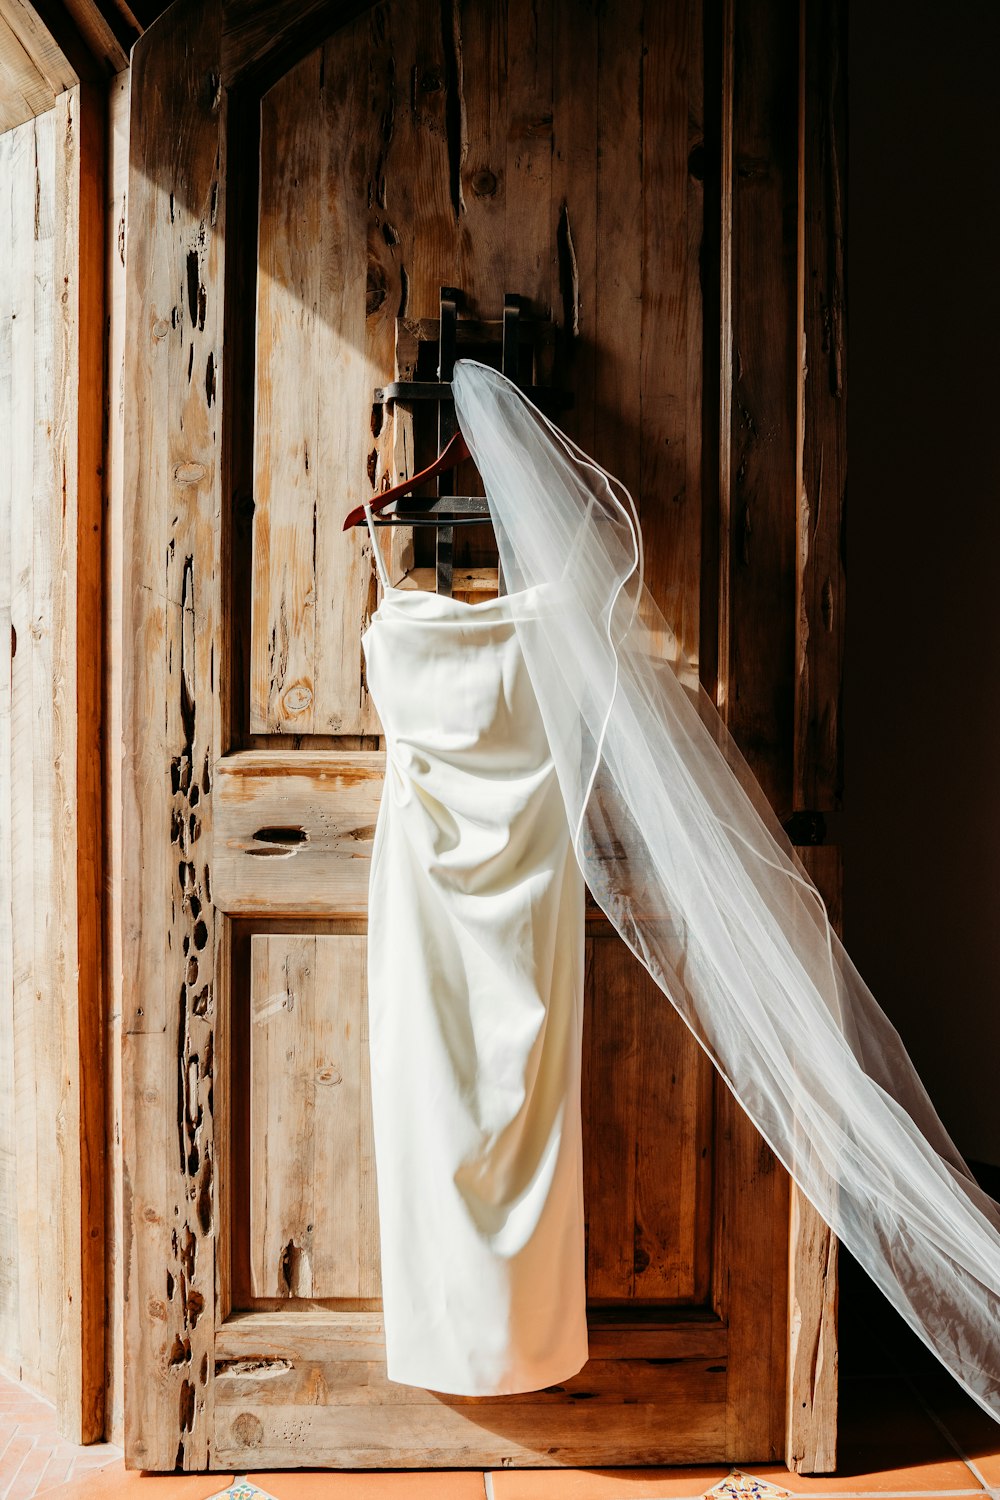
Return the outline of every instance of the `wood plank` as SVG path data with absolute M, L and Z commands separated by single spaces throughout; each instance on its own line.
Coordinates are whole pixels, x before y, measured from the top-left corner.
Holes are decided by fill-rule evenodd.
M 797 237 L 796 232 L 798 57 L 797 28 L 789 25 L 786 12 L 771 0 L 740 0 L 735 9 L 733 107 L 734 172 L 732 189 L 733 341 L 735 368 L 732 399 L 732 498 L 729 727 L 781 820 L 792 811 L 793 787 L 796 557 L 791 517 L 795 514 L 797 343 Z
M 43 79 L 50 96 L 48 108 L 53 104 L 55 96 L 80 81 L 76 70 L 30 0 L 0 0 L 0 35 L 3 28 L 8 28 Z
M 721 488 L 719 699 L 721 711 L 779 817 L 787 817 L 792 805 L 795 562 L 788 524 L 789 502 L 795 491 L 795 390 L 798 315 L 796 242 L 798 42 L 780 9 L 765 0 L 741 0 L 725 16 L 721 32 L 723 92 L 722 320 L 725 333 L 731 316 L 732 342 L 722 347 Z M 720 1287 L 720 1310 L 731 1323 L 728 1452 L 734 1455 L 767 1443 L 776 1459 L 785 1453 L 787 1405 L 777 1397 L 794 1383 L 792 1361 L 810 1348 L 808 1335 L 788 1346 L 788 1315 L 774 1294 L 788 1268 L 787 1216 L 792 1212 L 792 1185 L 733 1097 L 720 1091 L 718 1157 L 726 1195 L 736 1193 L 736 1210 L 721 1209 L 728 1242 L 741 1276 Z M 804 1239 L 798 1269 L 806 1295 L 824 1271 L 809 1255 Z M 739 1184 L 756 1183 L 752 1194 Z
M 129 65 L 129 50 L 142 31 L 135 16 L 120 0 L 63 0 L 67 20 L 63 23 L 65 32 L 73 29 L 80 40 L 76 47 L 87 52 L 96 65 L 94 71 L 107 80 Z M 153 0 L 156 10 L 167 9 L 162 0 Z M 69 51 L 69 38 L 59 37 Z M 83 64 L 77 61 L 77 70 L 83 75 Z
M 636 1104 L 641 1073 L 641 1024 L 633 996 L 636 960 L 616 937 L 610 941 L 586 940 L 586 971 L 583 1096 L 584 1118 L 584 1196 L 587 1224 L 587 1297 L 627 1299 L 634 1291 L 636 1216 Z
M 17 1174 L 18 1138 L 15 1098 L 15 1000 L 12 905 L 15 876 L 12 833 L 13 776 L 12 754 L 12 708 L 13 662 L 16 645 L 12 623 L 12 541 L 13 378 L 12 349 L 14 277 L 0 280 L 0 1352 L 0 1365 L 9 1376 L 17 1375 L 20 1345 L 19 1243 Z M 0 133 L 0 263 L 10 266 L 14 263 L 11 203 L 14 132 Z
M 314 52 L 263 98 L 261 105 L 261 174 L 256 322 L 257 336 L 252 608 L 251 730 L 306 733 L 317 726 L 317 607 L 326 624 L 316 577 L 318 477 L 318 364 L 314 352 L 320 315 L 320 206 L 316 180 L 321 144 L 322 57 Z
M 4 357 L 8 383 L 2 406 L 13 439 L 4 469 L 4 549 L 11 569 L 5 589 L 9 692 L 4 719 L 5 762 L 11 802 L 4 885 L 14 931 L 3 934 L 4 966 L 11 972 L 8 1065 L 13 1138 L 4 1130 L 5 1183 L 17 1183 L 17 1237 L 6 1218 L 5 1265 L 16 1255 L 18 1293 L 5 1343 L 17 1373 L 55 1401 L 61 1434 L 82 1443 L 103 1435 L 104 1350 L 103 1193 L 101 875 L 101 677 L 100 622 L 102 385 L 103 289 L 103 237 L 99 221 L 100 111 L 81 132 L 80 85 L 61 93 L 55 109 L 22 126 L 4 142 L 3 224 L 12 266 Z
M 59 858 L 47 895 L 56 895 L 49 926 L 56 935 L 54 986 L 60 1025 L 60 1221 L 62 1233 L 62 1306 L 57 1406 L 61 1433 L 71 1441 L 88 1444 L 104 1437 L 105 1343 L 104 1181 L 105 1157 L 103 1066 L 105 1047 L 103 920 L 104 868 L 103 771 L 103 631 L 104 248 L 105 96 L 82 82 L 58 96 L 54 113 L 56 253 L 53 454 L 56 481 L 44 531 L 58 542 L 53 609 L 54 810 Z
M 105 239 L 108 272 L 107 323 L 107 407 L 105 567 L 105 683 L 104 714 L 107 727 L 104 773 L 106 789 L 106 982 L 108 1051 L 106 1113 L 108 1222 L 117 1227 L 106 1241 L 107 1286 L 107 1381 L 105 1439 L 122 1446 L 124 1425 L 124 1336 L 123 1313 L 124 1247 L 121 1236 L 125 1213 L 122 1137 L 123 1106 L 121 1069 L 122 987 L 124 969 L 121 811 L 122 675 L 125 652 L 122 624 L 124 461 L 125 278 L 128 157 L 129 72 L 125 70 L 116 76 L 109 90 Z
M 216 769 L 216 846 L 212 882 L 215 905 L 232 914 L 366 916 L 368 869 L 384 771 L 384 752 L 236 752 L 219 760 Z
M 251 1294 L 255 1297 L 355 1298 L 380 1295 L 377 1225 L 365 1200 L 373 1185 L 372 1161 L 365 1158 L 371 1111 L 364 990 L 366 939 L 362 936 L 320 937 L 290 933 L 254 936 L 251 947 L 250 1041 L 250 1150 L 253 1163 L 250 1212 Z
M 219 379 L 223 318 L 226 98 L 205 85 L 221 71 L 220 7 L 180 0 L 133 49 L 126 314 L 127 322 L 126 524 L 124 529 L 123 634 L 130 647 L 123 678 L 123 889 L 127 906 L 123 939 L 131 956 L 123 993 L 124 1132 L 130 1197 L 126 1217 L 126 1460 L 131 1467 L 205 1469 L 213 1427 L 212 1365 L 216 1279 L 213 1088 L 215 1064 L 216 936 L 211 886 L 213 762 L 225 738 L 217 688 L 224 656 L 218 604 L 223 585 L 216 549 L 223 522 Z
M 509 289 L 527 297 L 536 316 L 549 318 L 555 314 L 556 268 L 551 252 L 552 214 L 553 104 L 553 7 L 538 7 L 529 0 L 510 0 L 507 9 L 507 74 L 503 91 L 506 98 L 505 224 L 504 281 Z
M 643 219 L 643 151 L 641 99 L 643 83 L 643 0 L 623 0 L 612 9 L 599 10 L 599 71 L 597 101 L 597 183 L 596 336 L 598 360 L 595 373 L 595 411 L 594 456 L 631 491 L 642 516 L 641 469 L 642 351 L 642 255 L 636 232 Z
M 427 5 L 390 7 L 383 17 L 373 12 L 370 42 L 371 85 L 381 108 L 370 162 L 372 206 L 369 221 L 369 253 L 378 286 L 385 285 L 387 318 L 371 307 L 366 325 L 371 358 L 396 379 L 413 378 L 417 371 L 417 335 L 430 332 L 420 321 L 438 318 L 440 287 L 461 282 L 458 239 L 460 224 L 454 201 L 468 167 L 467 122 L 463 162 L 464 75 L 458 66 L 463 52 L 454 28 L 461 8 L 452 3 L 440 13 Z M 381 463 L 374 476 L 377 488 L 416 472 L 438 452 L 433 420 L 394 402 L 387 436 L 378 446 Z M 393 527 L 388 540 L 390 578 L 394 582 L 409 569 L 433 560 L 433 538 L 417 529 Z M 484 192 L 492 190 L 485 176 L 480 185 Z
M 506 0 L 483 0 L 471 7 L 449 0 L 445 58 L 447 167 L 451 201 L 451 233 L 457 232 L 457 283 L 466 293 L 470 311 L 481 317 L 500 317 L 502 309 L 503 282 L 508 273 L 508 171 L 509 67 L 518 48 L 509 27 Z M 510 213 L 512 233 L 519 228 L 512 204 Z M 530 234 L 531 220 L 524 228 Z
M 291 1407 L 294 1403 L 313 1404 L 319 1391 L 325 1404 L 347 1410 L 383 1405 L 391 1409 L 445 1406 L 473 1421 L 485 1398 L 436 1392 L 390 1380 L 383 1360 L 298 1359 L 253 1359 L 217 1362 L 217 1410 L 251 1404 L 261 1407 Z M 709 1403 L 717 1401 L 724 1384 L 718 1377 L 724 1373 L 710 1355 L 687 1359 L 679 1358 L 654 1367 L 649 1361 L 590 1358 L 578 1374 L 544 1389 L 511 1394 L 504 1399 L 503 1409 L 515 1414 L 518 1407 L 550 1408 L 555 1421 L 558 1408 L 586 1401 L 598 1421 L 607 1407 L 621 1408 L 656 1399 L 668 1405 L 695 1398 L 700 1391 Z
M 842 548 L 846 477 L 846 413 L 844 245 L 846 142 L 845 16 L 837 0 L 803 0 L 799 7 L 798 272 L 799 322 L 797 468 L 797 498 L 794 795 L 796 807 L 835 812 L 840 806 L 842 782 L 842 734 L 839 715 L 844 637 L 844 574 Z M 826 1473 L 837 1467 L 837 1240 L 807 1198 L 792 1184 L 791 1196 L 789 1270 L 789 1352 L 785 1462 L 796 1472 Z M 802 859 L 825 899 L 831 923 L 842 936 L 842 874 L 838 847 L 803 848 Z
M 802 0 L 801 175 L 800 199 L 802 350 L 799 360 L 801 422 L 798 521 L 798 588 L 796 672 L 795 796 L 797 806 L 832 811 L 840 806 L 843 782 L 842 731 L 839 714 L 845 630 L 843 537 L 847 461 L 846 322 L 844 277 L 846 176 L 846 70 L 844 10 L 837 0 Z
M 372 259 L 369 250 L 371 161 L 367 172 L 358 168 L 359 135 L 371 150 L 372 138 L 363 136 L 368 97 L 369 26 L 377 24 L 375 16 L 358 19 L 325 44 L 322 50 L 323 85 L 317 115 L 321 144 L 319 236 L 320 299 L 315 351 L 317 365 L 316 462 L 322 485 L 322 504 L 317 496 L 315 559 L 317 595 L 320 608 L 315 657 L 318 698 L 315 728 L 334 734 L 373 734 L 379 731 L 378 717 L 368 695 L 360 637 L 377 603 L 377 579 L 367 530 L 343 533 L 342 516 L 372 492 L 367 460 L 372 443 L 372 401 L 374 388 L 385 380 L 389 366 L 374 362 L 369 344 L 370 313 L 379 314 L 371 278 Z
M 598 86 L 600 72 L 597 17 L 603 12 L 598 0 L 557 0 L 553 7 L 553 149 L 550 209 L 550 254 L 553 264 L 553 315 L 562 328 L 565 339 L 556 371 L 557 382 L 570 385 L 574 393 L 574 406 L 565 416 L 566 429 L 587 452 L 595 453 L 596 415 L 596 364 L 598 357 L 597 291 L 598 229 Z
M 54 1350 L 45 1348 L 53 1323 L 44 1295 L 45 1277 L 59 1274 L 53 1253 L 59 1242 L 54 1141 L 46 1140 L 45 1121 L 55 1116 L 49 1065 L 50 1036 L 44 1023 L 51 1018 L 51 954 L 47 943 L 36 956 L 35 862 L 52 858 L 44 836 L 52 823 L 44 772 L 51 774 L 51 684 L 36 669 L 37 659 L 47 671 L 51 661 L 51 612 L 44 588 L 52 573 L 48 548 L 37 560 L 39 578 L 37 598 L 32 587 L 35 505 L 47 515 L 53 476 L 36 429 L 36 362 L 51 369 L 52 309 L 44 294 L 51 284 L 53 182 L 50 169 L 43 184 L 38 178 L 38 129 L 33 121 L 18 129 L 12 152 L 12 240 L 21 249 L 14 264 L 11 355 L 14 390 L 12 429 L 21 439 L 12 447 L 11 612 L 17 643 L 12 672 L 12 838 L 15 878 L 12 894 L 15 1050 L 15 1102 L 18 1138 L 18 1202 L 20 1274 L 20 1360 L 25 1379 L 43 1391 L 54 1393 Z M 45 243 L 36 249 L 34 225 L 36 193 L 44 210 Z M 35 254 L 42 283 L 36 303 Z M 51 120 L 39 129 L 50 139 Z
M 384 1335 L 381 1311 L 347 1311 L 314 1308 L 235 1312 L 220 1324 L 216 1344 L 216 1359 L 339 1359 L 369 1361 L 384 1357 Z M 729 1332 L 723 1321 L 703 1309 L 590 1309 L 588 1342 L 591 1359 L 631 1358 L 644 1359 L 703 1358 L 715 1363 L 726 1360 Z
M 55 95 L 48 80 L 39 68 L 4 15 L 0 11 L 0 132 L 6 132 L 52 109 Z
M 340 1405 L 334 1400 L 309 1404 L 281 1403 L 282 1371 L 265 1377 L 274 1401 L 246 1400 L 234 1388 L 232 1404 L 218 1403 L 215 1452 L 231 1468 L 286 1466 L 292 1453 L 307 1448 L 315 1463 L 332 1468 L 384 1466 L 390 1455 L 393 1467 L 414 1468 L 464 1466 L 474 1456 L 475 1465 L 547 1467 L 619 1464 L 711 1462 L 721 1446 L 726 1366 L 702 1366 L 699 1370 L 648 1364 L 632 1372 L 615 1361 L 618 1379 L 631 1377 L 639 1394 L 599 1403 L 589 1398 L 595 1386 L 593 1378 L 572 1394 L 573 1381 L 551 1395 L 532 1393 L 522 1399 L 458 1398 L 437 1394 L 383 1404 L 356 1402 Z M 239 1387 L 239 1376 L 219 1386 Z
M 699 23 L 687 6 L 670 7 L 650 5 L 645 12 L 641 96 L 642 180 L 641 331 L 641 409 L 639 482 L 645 538 L 645 574 L 647 584 L 693 664 L 698 660 L 700 600 L 700 486 L 689 490 L 688 439 L 695 438 L 700 425 L 689 397 L 690 342 L 700 348 L 701 322 L 689 329 L 689 287 L 698 284 L 697 263 L 692 263 L 691 236 L 700 239 L 700 221 L 689 227 L 689 58 L 694 43 L 689 30 Z
M 838 1446 L 838 1239 L 794 1182 L 790 1186 L 789 1249 L 789 1291 L 785 1461 L 792 1472 L 829 1473 L 836 1469 Z M 835 846 L 805 846 L 799 851 L 804 867 L 824 898 L 832 926 L 842 938 L 842 901 L 843 879 L 840 847 Z

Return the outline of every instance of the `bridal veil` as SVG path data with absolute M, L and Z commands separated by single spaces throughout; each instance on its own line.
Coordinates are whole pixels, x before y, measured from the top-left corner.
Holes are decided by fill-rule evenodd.
M 550 741 L 579 862 L 594 898 L 670 1000 L 789 1174 L 899 1312 L 980 1404 L 1000 1421 L 1000 1207 L 978 1186 L 936 1112 L 901 1040 L 837 938 L 820 895 L 643 580 L 642 544 L 636 508 L 627 490 L 569 439 L 505 376 L 475 360 L 459 359 L 452 392 L 460 425 L 483 480 L 516 626 Z

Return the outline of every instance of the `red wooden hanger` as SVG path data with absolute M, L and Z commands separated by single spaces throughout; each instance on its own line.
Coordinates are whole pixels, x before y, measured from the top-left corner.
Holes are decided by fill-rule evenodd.
M 453 467 L 463 460 L 471 456 L 463 434 L 459 431 L 454 434 L 437 458 L 427 467 L 415 476 L 384 491 L 371 501 L 371 512 L 377 514 L 392 501 L 408 495 L 416 487 Z M 365 505 L 353 508 L 343 523 L 343 531 L 347 530 L 365 520 Z

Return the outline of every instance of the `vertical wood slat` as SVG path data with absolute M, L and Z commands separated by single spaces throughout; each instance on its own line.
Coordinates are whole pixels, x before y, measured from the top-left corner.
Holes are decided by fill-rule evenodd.
M 251 938 L 250 1046 L 251 1256 L 253 1297 L 351 1299 L 379 1297 L 380 1281 L 370 1137 L 371 1110 L 364 983 L 366 940 L 363 935 L 258 934 Z
M 574 392 L 574 405 L 564 416 L 565 428 L 586 451 L 594 452 L 596 425 L 596 344 L 598 232 L 597 115 L 594 105 L 599 90 L 598 0 L 555 0 L 553 7 L 553 147 L 550 236 L 552 261 L 553 315 L 564 331 L 564 370 L 556 373 Z
M 294 88 L 301 98 L 297 108 L 281 86 L 264 97 L 261 108 L 261 184 L 256 317 L 257 338 L 251 634 L 253 667 L 250 729 L 256 732 L 285 729 L 303 734 L 321 726 L 316 724 L 318 612 L 315 536 L 319 463 L 317 377 L 314 351 L 320 308 L 321 209 L 315 189 L 318 116 L 321 110 L 321 54 L 315 53 L 295 70 Z M 282 196 L 273 206 L 270 193 L 277 186 Z
M 802 304 L 800 374 L 800 470 L 798 492 L 798 588 L 796 672 L 795 792 L 797 807 L 833 811 L 839 808 L 843 779 L 840 698 L 844 640 L 844 585 L 843 534 L 846 481 L 846 321 L 844 273 L 846 136 L 845 23 L 841 0 L 801 0 L 801 59 L 800 226 L 802 267 Z
M 359 120 L 365 117 L 367 19 L 348 27 L 335 48 L 318 48 L 263 97 L 261 131 L 260 273 L 258 287 L 251 731 L 255 732 L 371 734 L 378 726 L 364 686 L 359 636 L 373 603 L 371 560 L 336 526 L 336 516 L 370 491 L 365 463 L 372 389 L 385 376 L 370 364 L 366 349 L 367 204 L 357 170 Z
M 641 466 L 640 461 L 642 396 L 641 381 L 642 283 L 641 254 L 636 253 L 635 236 L 643 221 L 643 150 L 641 102 L 643 75 L 643 0 L 623 0 L 619 5 L 598 11 L 599 69 L 597 102 L 596 348 L 594 456 L 632 492 L 642 517 Z
M 794 348 L 794 257 L 788 296 L 789 254 L 782 244 L 784 213 L 782 176 L 770 159 L 769 131 L 781 126 L 772 101 L 783 98 L 794 113 L 794 70 L 782 80 L 769 76 L 787 52 L 787 42 L 772 53 L 777 8 L 767 0 L 734 0 L 724 7 L 714 39 L 720 80 L 718 138 L 719 330 L 718 636 L 708 652 L 716 667 L 716 704 L 773 802 L 781 796 L 782 772 L 771 753 L 782 745 L 781 718 L 775 717 L 768 672 L 774 637 L 782 638 L 781 597 L 755 617 L 782 559 L 781 465 L 793 479 L 793 398 L 786 383 L 794 367 L 782 368 L 780 336 L 775 351 L 768 318 L 774 314 Z M 716 1085 L 716 1198 L 714 1298 L 730 1325 L 726 1452 L 735 1461 L 750 1451 L 780 1457 L 784 1445 L 787 1330 L 785 1302 L 789 1185 L 787 1176 L 730 1092 Z M 755 512 L 759 498 L 766 551 L 764 568 L 747 569 L 761 556 L 760 542 L 749 552 L 751 501 Z M 765 729 L 761 744 L 751 717 L 757 712 Z M 768 442 L 757 445 L 765 423 Z M 752 642 L 754 657 L 744 668 Z
M 712 1214 L 710 1196 L 713 1153 L 711 1131 L 713 1078 L 710 1062 L 642 965 L 616 936 L 587 940 L 587 986 L 584 1045 L 584 1143 L 588 1297 L 598 1302 L 660 1301 L 697 1303 L 707 1297 Z
M 806 133 L 799 118 L 803 81 L 802 31 L 792 32 L 769 0 L 735 0 L 722 21 L 721 307 L 722 351 L 720 622 L 718 704 L 779 816 L 790 814 L 809 778 L 815 744 L 802 735 L 802 542 L 791 552 L 789 514 L 804 515 L 801 496 L 803 423 L 802 367 L 803 295 L 816 254 L 802 238 L 809 211 L 803 192 Z M 836 1453 L 836 1243 L 810 1204 L 786 1178 L 789 1219 L 789 1309 L 786 1383 L 784 1457 L 792 1469 L 823 1473 L 834 1466 Z M 827 877 L 831 917 L 839 903 L 839 865 L 816 861 Z M 819 647 L 828 674 L 839 669 L 838 648 L 828 640 Z M 740 647 L 743 640 L 753 644 L 753 658 Z
M 223 584 L 215 550 L 222 527 L 221 387 L 226 103 L 221 78 L 221 7 L 180 0 L 142 38 L 132 53 L 127 291 L 127 390 L 123 627 L 129 651 L 123 676 L 123 889 L 127 908 L 123 940 L 128 959 L 123 996 L 123 1120 L 128 1149 L 125 1234 L 126 1460 L 130 1466 L 160 1469 L 207 1467 L 213 1419 L 213 1354 L 216 1313 L 213 1086 L 215 1065 L 216 925 L 211 899 L 212 769 L 222 731 L 219 686 L 223 663 L 218 600 Z
M 842 65 L 843 13 L 837 0 L 799 0 L 798 183 L 798 319 L 796 473 L 795 729 L 793 751 L 793 805 L 827 812 L 839 808 L 842 780 L 839 702 L 844 640 L 844 587 L 842 539 L 846 473 L 845 325 L 843 264 L 846 91 Z M 789 1356 L 785 1460 L 792 1471 L 829 1472 L 837 1458 L 837 1241 L 829 1227 L 793 1183 L 790 1215 Z M 842 936 L 840 849 L 832 845 L 802 850 L 803 861 L 824 898 L 831 923 Z
M 0 714 L 0 776 L 10 815 L 1 817 L 0 968 L 3 972 L 5 1108 L 0 1133 L 4 1356 L 14 1370 L 54 1400 L 61 1433 L 72 1442 L 90 1442 L 104 1435 L 104 1200 L 101 717 L 101 552 L 102 368 L 104 238 L 100 215 L 103 101 L 77 84 L 60 94 L 54 109 L 4 138 L 0 168 L 0 211 L 10 270 L 0 358 L 3 376 L 0 404 L 11 441 L 3 446 L 2 546 L 8 573 L 3 585 L 4 693 Z
M 125 270 L 127 206 L 129 79 L 127 68 L 114 79 L 109 90 L 105 234 L 107 277 L 107 399 L 105 590 L 105 693 L 106 877 L 105 953 L 107 1062 L 106 1066 L 107 1222 L 116 1228 L 107 1237 L 107 1382 L 105 1439 L 122 1446 L 124 1416 L 123 1247 L 118 1229 L 124 1222 L 121 1049 L 122 1045 L 122 977 L 124 972 L 121 814 L 122 674 L 125 651 L 122 623 L 124 473 Z
M 700 405 L 691 401 L 688 387 L 692 349 L 701 345 L 688 326 L 689 309 L 699 314 L 695 327 L 700 331 L 700 307 L 690 308 L 691 290 L 699 284 L 697 252 L 702 230 L 698 201 L 689 194 L 689 90 L 697 87 L 689 72 L 700 18 L 688 7 L 647 6 L 644 19 L 640 139 L 657 145 L 642 153 L 643 203 L 643 247 L 641 265 L 640 412 L 640 481 L 645 529 L 652 543 L 646 561 L 646 581 L 689 657 L 697 664 L 700 605 L 700 485 L 689 487 L 688 444 L 695 443 L 700 423 Z
M 35 954 L 35 864 L 52 869 L 50 848 L 52 735 L 50 674 L 51 670 L 51 558 L 45 555 L 33 558 L 33 511 L 49 516 L 55 471 L 39 448 L 35 409 L 39 391 L 51 386 L 54 162 L 54 114 L 20 128 L 11 144 L 11 241 L 23 249 L 13 266 L 11 315 L 12 431 L 22 438 L 11 446 L 12 696 L 12 853 L 14 878 L 11 892 L 14 986 L 14 1085 L 18 1130 L 19 1358 L 45 1391 L 54 1389 L 54 1365 L 44 1363 L 54 1324 L 44 1301 L 43 1285 L 59 1274 L 55 1142 L 46 1139 L 46 1122 L 54 1117 L 57 1102 L 52 1090 L 52 1041 L 51 954 L 46 944 Z M 37 241 L 34 226 L 36 195 L 39 203 L 44 239 Z M 35 349 L 44 372 L 36 379 Z
M 105 1192 L 104 1075 L 105 1041 L 103 719 L 104 669 L 102 542 L 104 523 L 104 391 L 95 372 L 104 370 L 104 249 L 105 97 L 103 91 L 83 81 L 57 98 L 55 112 L 56 180 L 55 285 L 57 289 L 53 429 L 55 477 L 49 535 L 59 538 L 53 583 L 54 679 L 53 683 L 54 847 L 58 849 L 58 875 L 41 899 L 54 900 L 56 937 L 54 979 L 62 1030 L 61 1087 L 58 1111 L 60 1156 L 60 1221 L 64 1296 L 58 1362 L 57 1408 L 61 1431 L 74 1442 L 89 1443 L 103 1438 L 105 1409 Z
M 719 633 L 714 658 L 716 703 L 780 816 L 791 808 L 792 704 L 791 700 L 794 575 L 789 523 L 795 478 L 795 363 L 798 323 L 795 218 L 798 75 L 795 42 L 771 0 L 735 0 L 725 7 L 713 39 L 719 50 L 719 323 L 721 328 L 719 451 Z M 795 1382 L 785 1309 L 775 1294 L 787 1269 L 789 1215 L 800 1229 L 794 1186 L 728 1091 L 717 1089 L 717 1159 L 723 1179 L 717 1232 L 728 1240 L 741 1277 L 716 1289 L 731 1317 L 728 1449 L 731 1457 L 769 1445 L 775 1459 L 787 1450 L 788 1394 Z M 758 1309 L 757 1346 L 766 1349 L 772 1373 L 756 1403 L 747 1388 L 755 1305 Z M 737 1189 L 741 1174 L 770 1188 L 755 1195 L 765 1214 L 756 1224 L 746 1215 Z M 803 1261 L 804 1286 L 810 1286 L 813 1268 Z
M 316 676 L 323 695 L 318 707 L 316 727 L 332 733 L 377 734 L 379 720 L 368 694 L 360 636 L 376 603 L 373 560 L 367 547 L 358 548 L 356 532 L 344 533 L 337 520 L 372 491 L 366 463 L 371 442 L 371 394 L 386 372 L 370 357 L 368 284 L 370 213 L 364 178 L 359 183 L 358 160 L 365 140 L 358 128 L 367 104 L 368 17 L 362 17 L 322 49 L 323 85 L 317 119 L 322 160 L 320 171 L 320 303 L 316 331 L 316 378 L 315 403 L 317 472 L 321 477 L 313 518 L 317 600 Z
M 12 608 L 13 571 L 11 546 L 13 487 L 12 479 L 14 374 L 12 348 L 13 276 L 0 280 L 0 1008 L 0 1250 L 0 1348 L 13 1352 L 20 1349 L 20 1288 L 17 1165 L 19 1138 L 16 1104 L 14 924 L 13 920 L 14 876 L 12 730 L 14 643 Z M 14 264 L 11 203 L 14 131 L 0 132 L 0 263 L 10 266 Z

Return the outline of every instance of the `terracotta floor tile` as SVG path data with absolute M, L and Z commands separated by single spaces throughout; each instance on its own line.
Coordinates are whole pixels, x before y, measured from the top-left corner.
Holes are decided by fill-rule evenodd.
M 32 1500 L 47 1463 L 50 1451 L 47 1445 L 35 1445 L 23 1462 L 5 1496 L 5 1500 Z
M 33 1447 L 33 1440 L 17 1432 L 11 1439 L 4 1452 L 3 1461 L 0 1467 L 0 1497 L 4 1496 L 21 1466 Z
M 234 1477 L 232 1473 L 206 1474 L 153 1474 L 138 1470 L 126 1470 L 120 1459 L 109 1465 L 72 1478 L 65 1484 L 46 1491 L 46 1500 L 203 1500 L 226 1489 Z
M 247 1477 L 278 1500 L 487 1500 L 483 1475 L 479 1470 L 392 1471 L 286 1470 L 250 1472 Z
M 884 1378 L 842 1380 L 838 1468 L 833 1475 L 799 1476 L 780 1466 L 744 1466 L 751 1472 L 800 1495 L 912 1493 L 937 1496 L 963 1492 L 981 1493 L 979 1482 L 904 1380 Z
M 729 1473 L 729 1466 L 716 1467 L 658 1468 L 622 1468 L 551 1470 L 509 1469 L 490 1471 L 489 1478 L 494 1500 L 648 1500 L 685 1500 L 702 1495 Z
M 40 1494 L 65 1482 L 72 1476 L 75 1450 L 71 1446 L 63 1442 L 49 1450 L 47 1463 L 40 1480 L 37 1493 Z
M 44 1410 L 8 1414 L 10 1420 L 16 1421 L 20 1430 L 36 1435 L 49 1438 L 53 1442 L 58 1441 L 58 1430 L 54 1414 Z
M 988 1487 L 1000 1489 L 1000 1424 L 971 1399 L 950 1375 L 935 1362 L 935 1367 L 924 1369 L 913 1376 L 913 1385 L 918 1394 L 929 1406 L 946 1429 L 955 1445 L 979 1474 Z

